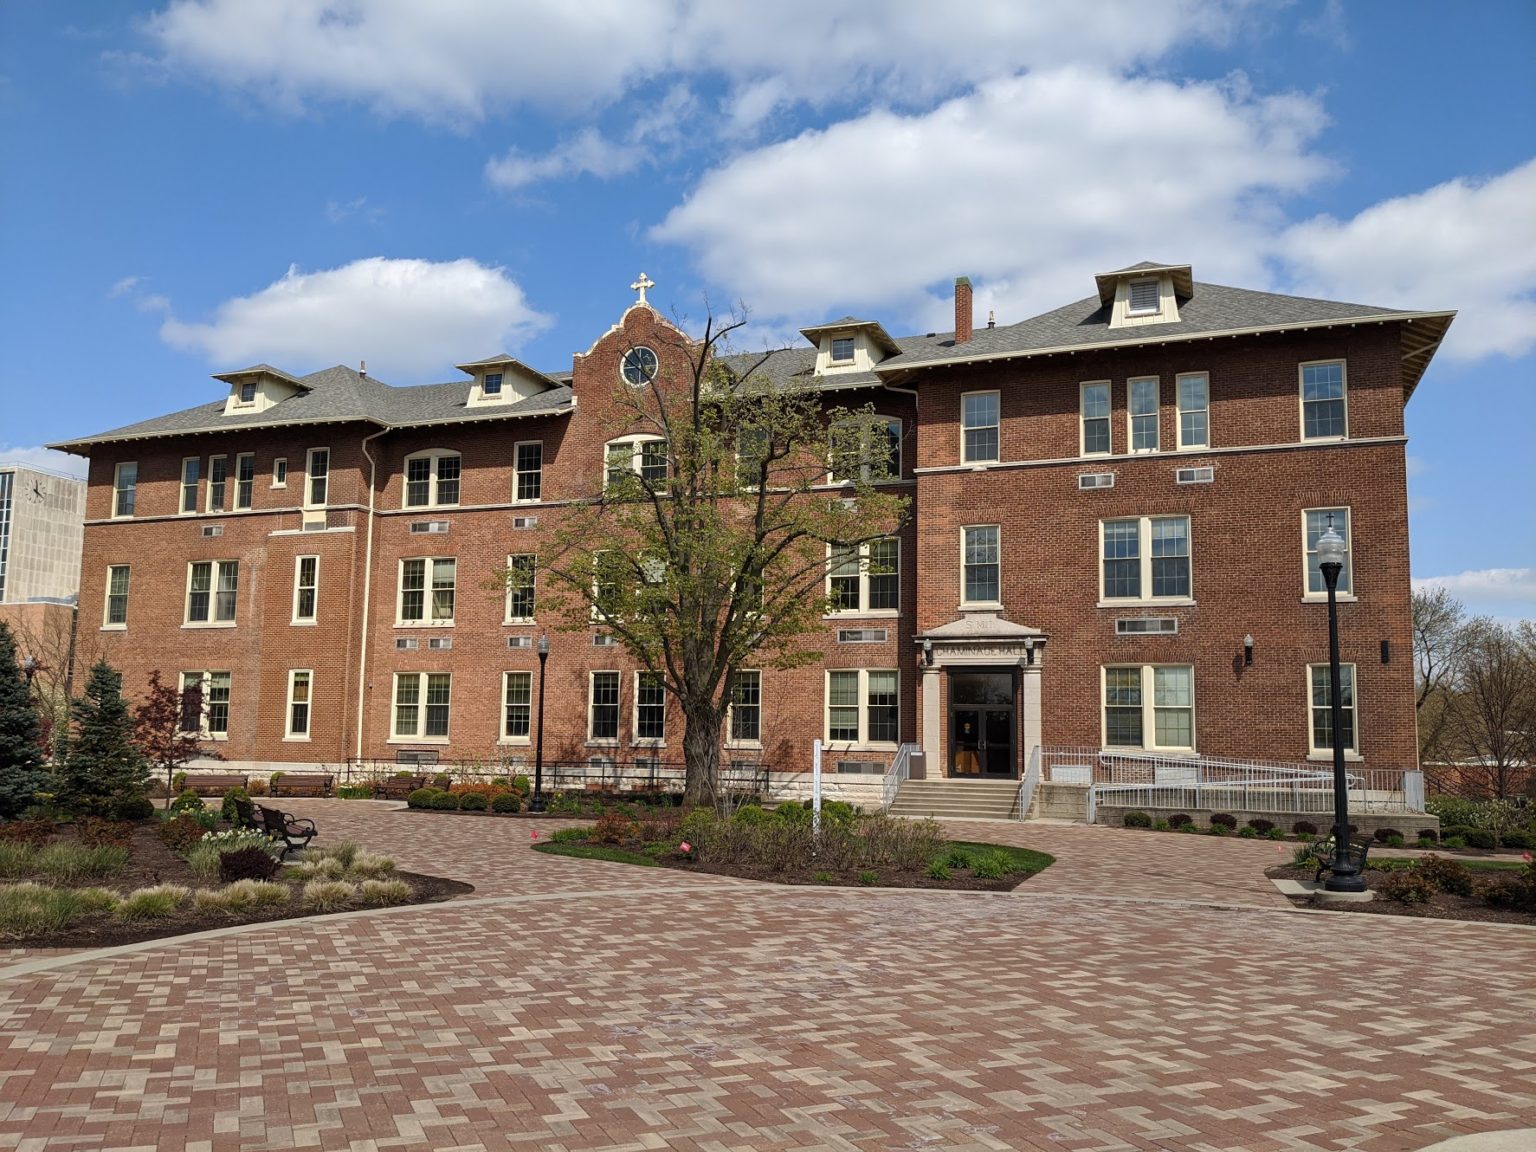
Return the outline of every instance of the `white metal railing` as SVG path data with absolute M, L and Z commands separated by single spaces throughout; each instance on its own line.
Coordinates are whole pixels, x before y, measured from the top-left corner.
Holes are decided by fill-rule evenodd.
M 1042 747 L 1038 745 L 1031 752 L 1027 768 L 1021 780 L 1017 801 L 1017 819 L 1021 821 L 1025 820 L 1032 803 L 1041 776 L 1042 754 Z
M 1213 757 L 1184 757 L 1086 747 L 1049 746 L 1041 749 L 1044 778 L 1053 782 L 1089 785 L 1088 816 L 1090 823 L 1099 804 L 1169 810 L 1186 808 L 1319 814 L 1333 812 L 1333 774 L 1331 766 Z M 1424 807 L 1423 773 L 1391 769 L 1368 769 L 1352 764 L 1345 773 L 1351 810 L 1362 812 L 1423 813 Z
M 890 767 L 882 779 L 881 802 L 881 811 L 888 811 L 894 802 L 901 786 L 910 776 L 910 764 L 912 755 L 919 750 L 919 746 L 913 743 L 903 743 L 899 747 Z

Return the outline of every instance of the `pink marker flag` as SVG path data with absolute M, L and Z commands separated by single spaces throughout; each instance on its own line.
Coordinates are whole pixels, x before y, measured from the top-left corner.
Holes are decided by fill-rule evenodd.
M 538 836 L 538 832 L 535 828 L 534 830 L 530 830 L 530 838 L 533 840 L 537 840 Z
M 691 852 L 691 845 L 685 841 L 680 843 L 679 848 L 683 853 Z

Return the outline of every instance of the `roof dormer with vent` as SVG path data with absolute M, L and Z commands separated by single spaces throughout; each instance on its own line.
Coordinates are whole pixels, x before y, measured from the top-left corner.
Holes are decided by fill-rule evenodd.
M 831 375 L 844 372 L 870 372 L 876 364 L 901 351 L 896 343 L 878 322 L 864 321 L 848 316 L 834 322 L 801 329 L 801 333 L 817 348 L 814 372 L 818 375 Z
M 242 370 L 214 375 L 214 379 L 229 383 L 230 391 L 223 414 L 227 416 L 256 414 L 267 410 L 293 396 L 311 390 L 296 378 L 267 364 L 263 363 Z
M 1110 309 L 1109 327 L 1114 328 L 1173 323 L 1179 322 L 1179 304 L 1194 295 L 1191 265 L 1171 265 L 1143 262 L 1132 266 L 1096 276 L 1096 282 L 1101 303 Z
M 559 382 L 505 354 L 482 360 L 459 365 L 458 369 L 474 378 L 466 403 L 468 407 L 511 405 L 559 386 Z

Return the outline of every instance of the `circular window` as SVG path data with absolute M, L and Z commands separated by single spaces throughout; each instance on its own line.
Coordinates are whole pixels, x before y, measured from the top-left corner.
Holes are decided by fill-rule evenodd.
M 624 380 L 631 385 L 640 386 L 648 383 L 654 379 L 658 370 L 658 358 L 654 351 L 645 346 L 636 346 L 627 351 L 622 358 L 621 371 Z

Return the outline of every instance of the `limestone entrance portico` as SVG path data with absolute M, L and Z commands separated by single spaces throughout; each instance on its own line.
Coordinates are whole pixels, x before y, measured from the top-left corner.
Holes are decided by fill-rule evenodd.
M 922 670 L 921 739 L 929 775 L 962 779 L 1017 779 L 1041 740 L 1040 678 L 1046 637 L 1040 630 L 1009 622 L 993 612 L 973 613 L 917 635 Z

